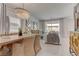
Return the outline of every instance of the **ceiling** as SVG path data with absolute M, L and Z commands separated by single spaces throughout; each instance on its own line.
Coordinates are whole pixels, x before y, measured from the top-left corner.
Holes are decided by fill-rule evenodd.
M 26 3 L 24 4 L 24 8 L 27 9 L 33 16 L 41 20 L 46 20 L 46 19 L 56 19 L 56 18 L 63 18 L 63 17 L 67 17 L 69 14 L 68 14 L 71 10 L 69 11 L 69 9 L 71 9 L 72 6 L 74 6 L 74 3 Z M 21 7 L 22 8 L 23 7 L 23 4 L 19 3 L 16 4 L 16 3 L 9 3 L 9 4 L 6 4 L 9 7 L 11 8 Z M 70 8 L 68 9 L 68 8 Z

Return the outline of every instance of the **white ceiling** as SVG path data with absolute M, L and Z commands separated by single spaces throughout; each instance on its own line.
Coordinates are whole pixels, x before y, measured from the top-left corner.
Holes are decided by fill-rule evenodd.
M 68 11 L 68 7 L 70 8 L 71 7 L 74 5 L 74 3 L 26 3 L 26 4 L 24 4 L 24 8 L 27 9 L 35 17 L 41 20 L 44 20 L 44 19 L 55 19 L 55 18 L 62 18 L 62 17 L 66 17 L 68 15 L 67 13 L 71 11 Z M 6 4 L 7 6 L 11 8 L 16 8 L 16 7 L 23 7 L 23 4 L 19 3 L 18 4 L 13 4 L 14 3 Z M 66 11 L 68 11 L 68 12 L 66 13 Z M 67 15 L 65 15 L 65 12 Z M 66 9 L 67 9 L 67 10 Z

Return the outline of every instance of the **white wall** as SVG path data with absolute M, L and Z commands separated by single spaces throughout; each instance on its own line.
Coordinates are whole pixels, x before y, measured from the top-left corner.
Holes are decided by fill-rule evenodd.
M 64 9 L 63 14 L 65 14 L 69 16 L 63 20 L 63 25 L 64 33 L 63 31 L 64 37 L 70 38 L 69 37 L 69 35 L 70 31 L 74 31 L 75 27 L 74 26 L 74 6 L 76 5 L 71 4 L 73 5 L 68 6 Z
M 74 19 L 71 17 L 67 17 L 69 18 L 64 19 L 63 27 L 64 31 L 63 35 L 64 33 L 64 37 L 67 37 L 68 39 L 70 31 L 74 31 Z

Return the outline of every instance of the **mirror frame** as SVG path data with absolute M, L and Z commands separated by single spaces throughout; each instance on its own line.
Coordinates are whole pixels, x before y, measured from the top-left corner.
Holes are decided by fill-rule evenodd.
M 74 8 L 74 18 L 75 30 L 76 32 L 79 28 L 79 13 L 77 9 L 79 5 L 79 2 Z

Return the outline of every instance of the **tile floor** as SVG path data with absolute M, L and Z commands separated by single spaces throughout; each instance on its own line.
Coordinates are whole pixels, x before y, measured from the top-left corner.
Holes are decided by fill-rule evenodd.
M 70 52 L 69 51 L 69 39 L 63 38 L 59 41 L 61 41 L 60 44 L 62 45 L 57 45 L 45 44 L 44 40 L 41 40 L 41 46 L 42 48 L 37 55 L 38 56 L 71 56 Z

